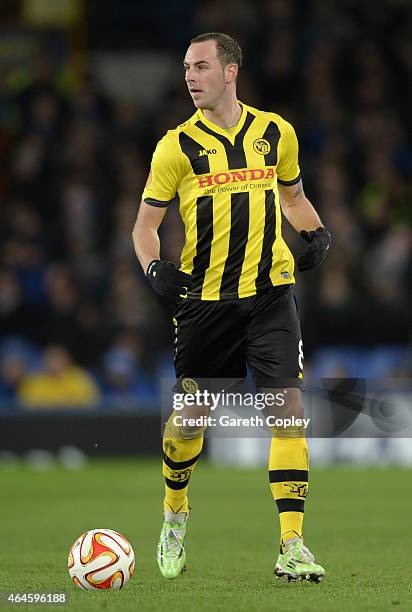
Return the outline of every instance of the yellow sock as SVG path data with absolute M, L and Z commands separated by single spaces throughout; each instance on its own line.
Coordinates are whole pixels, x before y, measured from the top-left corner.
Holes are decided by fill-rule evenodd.
M 303 523 L 304 513 L 302 512 L 287 511 L 279 514 L 280 519 L 281 531 L 281 542 L 282 546 L 288 539 L 295 537 L 302 537 L 303 533 Z
M 189 480 L 194 469 L 201 452 L 203 444 L 203 437 L 199 437 L 192 439 L 185 439 L 164 437 L 163 442 L 163 474 L 165 478 L 165 487 L 164 510 L 170 511 L 175 513 L 182 512 L 188 512 L 189 508 L 187 495 Z
M 278 508 L 280 523 L 280 536 L 281 546 L 290 538 L 298 536 L 302 538 L 302 533 L 304 513 L 304 501 L 308 492 L 308 451 L 305 437 L 294 437 L 288 438 L 272 437 L 269 461 L 269 477 L 270 487 Z

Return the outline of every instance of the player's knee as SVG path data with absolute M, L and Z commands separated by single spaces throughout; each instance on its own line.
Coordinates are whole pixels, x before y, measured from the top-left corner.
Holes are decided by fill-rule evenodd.
M 293 416 L 296 418 L 302 418 L 304 413 L 304 407 L 303 402 L 301 398 L 296 398 L 291 401 L 290 402 L 285 404 L 285 409 L 284 411 L 287 416 Z
M 187 409 L 182 411 L 181 420 L 179 427 L 183 439 L 195 439 L 203 436 L 207 423 L 207 416 L 208 412 L 206 408 L 199 407 L 195 407 L 195 409 Z
M 180 412 L 174 411 L 170 416 L 166 424 L 164 434 L 164 438 L 173 438 L 183 440 L 202 438 L 206 427 L 206 415 L 199 414 L 191 415 L 184 411 Z
M 204 427 L 185 425 L 180 428 L 180 434 L 181 438 L 186 440 L 189 439 L 196 439 L 202 437 L 206 428 L 204 425 Z
M 274 397 L 282 396 L 282 404 L 275 403 L 267 404 L 265 407 L 265 411 L 268 415 L 285 418 L 303 418 L 304 412 L 304 408 L 301 390 L 296 388 L 289 388 L 282 391 L 278 389 L 265 389 L 261 389 L 264 394 L 270 394 L 271 397 L 276 396 Z

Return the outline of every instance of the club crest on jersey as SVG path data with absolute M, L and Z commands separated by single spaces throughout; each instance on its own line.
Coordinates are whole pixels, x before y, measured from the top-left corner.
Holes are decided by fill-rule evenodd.
M 255 152 L 261 155 L 266 155 L 270 152 L 271 148 L 270 144 L 266 139 L 261 138 L 257 139 L 253 142 L 253 148 Z
M 217 150 L 213 148 L 214 149 L 200 149 L 199 152 L 198 156 L 200 157 L 202 156 L 206 156 L 214 154 L 218 153 L 217 152 Z

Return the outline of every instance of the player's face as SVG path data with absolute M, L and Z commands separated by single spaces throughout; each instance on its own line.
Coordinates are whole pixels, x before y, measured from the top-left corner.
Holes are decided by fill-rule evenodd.
M 213 110 L 226 90 L 225 71 L 217 56 L 217 48 L 214 40 L 192 44 L 188 49 L 184 60 L 185 78 L 189 91 L 195 106 L 202 109 Z

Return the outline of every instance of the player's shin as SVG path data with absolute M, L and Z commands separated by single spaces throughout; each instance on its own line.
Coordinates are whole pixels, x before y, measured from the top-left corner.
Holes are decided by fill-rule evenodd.
M 165 513 L 173 513 L 173 515 L 183 513 L 187 513 L 189 509 L 187 492 L 190 478 L 201 453 L 203 442 L 203 429 L 198 428 L 190 430 L 173 425 L 173 414 L 167 422 L 164 434 L 163 443 L 163 475 L 165 478 L 165 488 L 164 509 Z
M 272 430 L 272 437 L 269 461 L 269 480 L 272 493 L 278 508 L 280 523 L 281 549 L 283 550 L 285 542 L 291 538 L 302 537 L 304 512 L 304 502 L 308 492 L 308 450 L 303 428 L 295 428 L 286 432 Z

